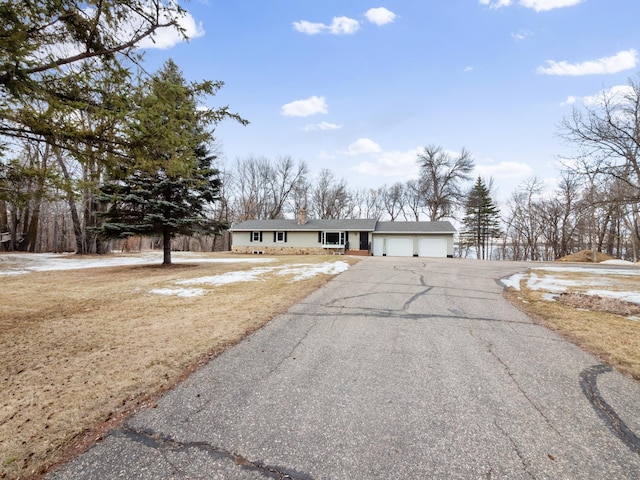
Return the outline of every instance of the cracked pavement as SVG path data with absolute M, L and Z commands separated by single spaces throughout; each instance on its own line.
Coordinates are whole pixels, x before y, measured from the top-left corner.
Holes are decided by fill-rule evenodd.
M 48 475 L 48 480 L 111 478 L 146 479 L 262 479 L 495 478 L 636 479 L 640 470 L 640 384 L 600 364 L 599 360 L 536 323 L 504 300 L 498 279 L 526 269 L 529 264 L 441 259 L 369 257 L 343 273 L 253 335 L 204 366 L 159 401 L 157 407 L 140 412 L 85 453 Z

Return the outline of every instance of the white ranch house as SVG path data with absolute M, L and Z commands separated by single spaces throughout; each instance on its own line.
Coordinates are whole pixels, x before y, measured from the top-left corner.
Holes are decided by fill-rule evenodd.
M 452 257 L 454 249 L 454 235 L 457 231 L 449 221 L 429 222 L 403 222 L 356 219 L 348 220 L 308 219 L 302 211 L 296 220 L 279 219 L 273 220 L 247 220 L 230 229 L 232 236 L 232 252 L 237 253 L 262 254 L 352 254 L 384 256 Z

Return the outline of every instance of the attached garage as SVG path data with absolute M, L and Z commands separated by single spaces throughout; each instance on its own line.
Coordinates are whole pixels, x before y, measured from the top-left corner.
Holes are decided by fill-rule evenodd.
M 386 240 L 386 256 L 413 256 L 414 252 L 413 243 L 413 239 L 410 237 L 388 237 Z
M 378 222 L 373 233 L 373 256 L 408 257 L 412 256 L 445 258 L 453 256 L 453 238 L 456 231 L 450 222 L 397 222 Z

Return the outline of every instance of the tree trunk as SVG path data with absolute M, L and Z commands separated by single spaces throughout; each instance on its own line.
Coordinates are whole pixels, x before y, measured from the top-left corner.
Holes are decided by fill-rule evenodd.
M 170 233 L 166 227 L 163 233 L 163 265 L 172 265 L 171 256 L 171 237 Z
M 76 207 L 72 185 L 72 180 L 63 158 L 59 151 L 56 155 L 57 162 L 62 172 L 65 179 L 65 192 L 67 197 L 67 201 L 71 215 L 75 237 L 76 249 L 76 254 L 81 254 L 88 253 L 84 236 L 81 220 Z
M 32 253 L 36 251 L 36 243 L 38 232 L 39 221 L 41 204 L 39 199 L 34 208 L 34 210 L 29 221 L 29 225 L 25 232 L 24 241 L 24 251 L 32 252 Z

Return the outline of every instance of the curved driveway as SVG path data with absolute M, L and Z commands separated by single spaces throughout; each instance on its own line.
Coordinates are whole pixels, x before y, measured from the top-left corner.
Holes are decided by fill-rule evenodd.
M 439 259 L 370 257 L 355 265 L 247 339 L 210 362 L 159 402 L 158 407 L 141 412 L 80 457 L 49 475 L 50 479 L 137 478 L 142 479 L 391 479 L 463 478 L 636 479 L 640 474 L 640 386 L 636 381 L 601 366 L 599 360 L 538 325 L 503 299 L 499 278 L 527 269 L 527 264 Z

